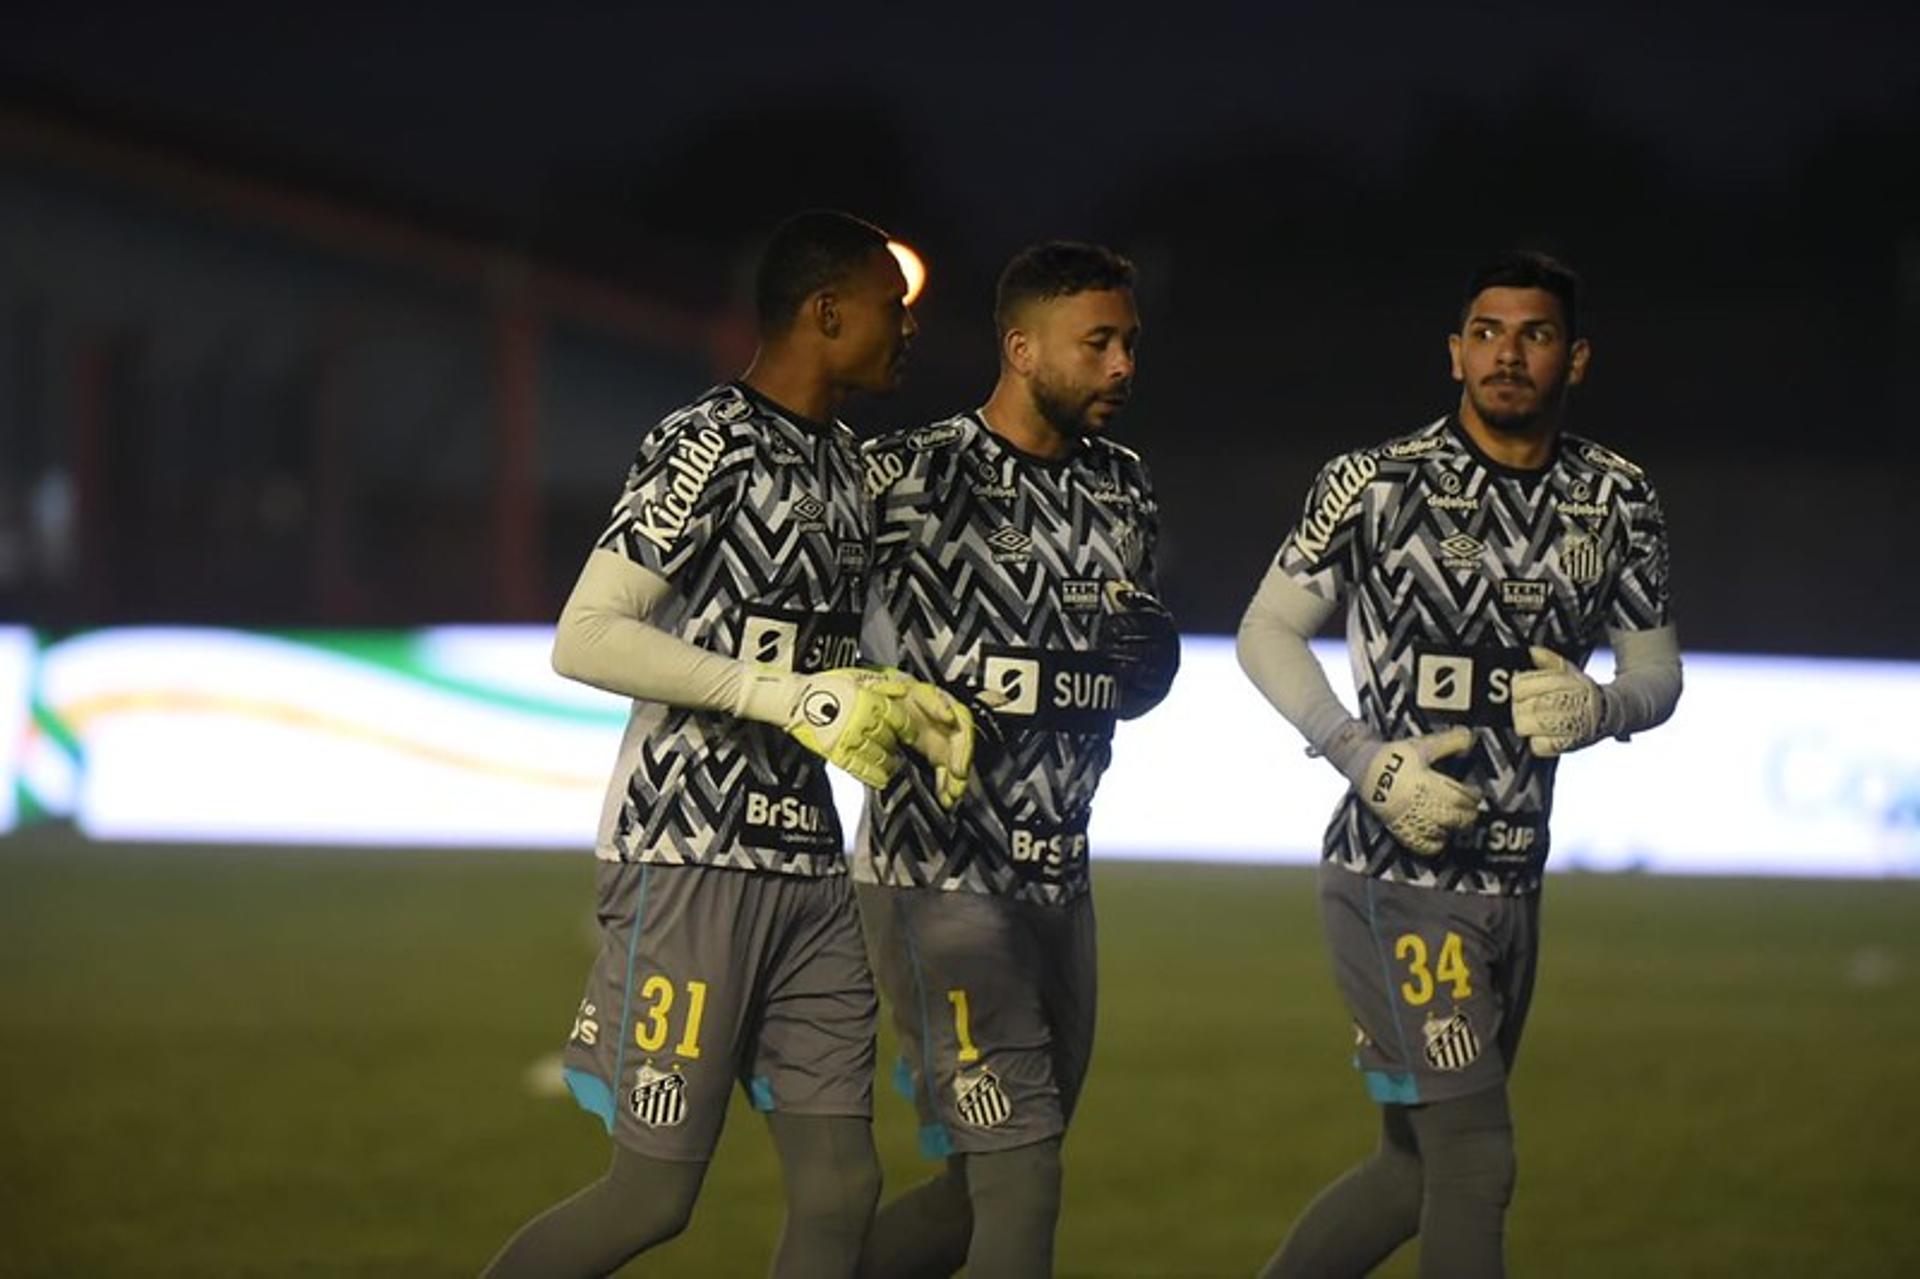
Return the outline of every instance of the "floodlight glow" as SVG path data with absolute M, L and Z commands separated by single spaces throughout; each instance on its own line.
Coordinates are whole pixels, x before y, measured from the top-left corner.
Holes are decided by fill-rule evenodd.
M 914 249 L 899 240 L 889 240 L 886 246 L 898 263 L 907 283 L 907 291 L 904 300 L 907 305 L 914 305 L 923 290 L 927 276 L 927 270 L 923 261 Z

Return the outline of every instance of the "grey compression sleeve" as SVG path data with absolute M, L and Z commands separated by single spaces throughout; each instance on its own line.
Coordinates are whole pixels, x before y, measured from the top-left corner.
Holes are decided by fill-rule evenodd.
M 614 552 L 596 548 L 589 557 L 560 617 L 552 653 L 553 668 L 562 676 L 632 698 L 739 714 L 752 669 L 746 664 L 688 643 L 649 622 L 673 590 L 667 580 Z
M 1335 694 L 1322 667 L 1308 647 L 1308 640 L 1332 614 L 1335 606 L 1298 585 L 1276 566 L 1269 570 L 1242 618 L 1237 637 L 1237 655 L 1244 672 L 1270 703 L 1306 738 L 1313 750 L 1350 778 L 1382 742 L 1365 724 L 1351 716 Z
M 1629 734 L 1662 724 L 1673 713 L 1683 687 L 1682 665 L 1675 627 L 1671 625 L 1647 631 L 1612 631 L 1608 638 L 1614 649 L 1616 670 L 1614 681 L 1602 686 L 1605 734 L 1624 739 Z

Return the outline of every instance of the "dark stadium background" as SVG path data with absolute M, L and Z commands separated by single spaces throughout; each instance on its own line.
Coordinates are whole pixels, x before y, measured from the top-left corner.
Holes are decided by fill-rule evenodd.
M 1920 657 L 1912 500 L 1920 459 L 1920 31 L 1909 9 L 1855 2 L 1814 6 L 1174 6 L 1157 10 L 878 6 L 433 8 L 60 5 L 14 16 L 0 45 L 0 619 L 56 630 L 141 622 L 356 628 L 553 618 L 645 424 L 742 362 L 752 343 L 736 308 L 756 237 L 789 210 L 823 203 L 862 212 L 918 246 L 932 268 L 908 387 L 847 417 L 868 431 L 976 405 L 993 377 L 988 302 L 998 264 L 1024 243 L 1059 234 L 1114 243 L 1137 259 L 1146 333 L 1137 395 L 1117 433 L 1146 453 L 1164 496 L 1166 594 L 1189 631 L 1228 631 L 1326 455 L 1422 423 L 1450 405 L 1443 342 L 1464 276 L 1485 253 L 1519 242 L 1559 250 L 1587 274 L 1595 369 L 1570 422 L 1650 468 L 1669 508 L 1682 641 L 1704 651 Z M 590 1129 L 518 1078 L 554 1041 L 584 969 L 585 858 L 100 847 L 48 829 L 0 843 L 0 1274 L 470 1273 L 523 1214 L 592 1174 L 603 1154 Z M 1553 890 L 1540 1008 L 1517 1087 L 1523 1178 L 1512 1234 L 1520 1274 L 1882 1274 L 1920 1271 L 1909 1219 L 1920 1041 L 1914 885 L 1569 878 Z M 1310 1191 L 1369 1141 L 1300 871 L 1126 866 L 1106 872 L 1102 1056 L 1070 1159 L 1064 1274 L 1247 1274 Z M 751 1119 L 738 1115 L 673 1273 L 757 1273 L 774 1230 L 775 1174 Z M 890 1184 L 915 1174 L 902 1108 L 880 1098 Z

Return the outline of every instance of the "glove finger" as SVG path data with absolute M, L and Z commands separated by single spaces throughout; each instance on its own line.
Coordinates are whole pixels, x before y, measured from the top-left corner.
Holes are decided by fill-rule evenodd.
M 1516 704 L 1540 696 L 1549 691 L 1554 682 L 1553 673 L 1539 670 L 1515 671 L 1510 680 L 1510 699 Z
M 955 699 L 947 698 L 955 718 L 956 730 L 950 737 L 949 754 L 949 768 L 960 777 L 963 789 L 970 772 L 976 744 L 976 726 L 971 712 Z
M 1545 672 L 1558 672 L 1572 670 L 1571 663 L 1557 652 L 1544 646 L 1535 645 L 1528 648 L 1537 670 Z
M 1584 687 L 1585 680 L 1577 674 L 1551 671 L 1525 671 L 1514 674 L 1510 684 L 1510 696 L 1515 703 L 1556 695 L 1578 695 Z
M 1536 757 L 1545 758 L 1557 757 L 1563 753 L 1567 744 L 1565 739 L 1557 736 L 1536 735 L 1528 737 L 1528 744 L 1531 751 Z
M 940 805 L 944 810 L 951 810 L 957 806 L 964 797 L 968 783 L 968 776 L 963 773 L 957 773 L 944 767 L 940 767 L 935 770 L 936 791 Z
M 1425 735 L 1410 742 L 1422 763 L 1429 763 L 1463 753 L 1474 745 L 1472 730 L 1464 726 L 1455 726 L 1442 732 Z
M 854 755 L 845 757 L 840 763 L 843 769 L 862 783 L 870 788 L 878 790 L 884 788 L 890 779 L 892 773 L 883 765 Z
M 1466 802 L 1456 799 L 1445 804 L 1440 821 L 1441 825 L 1450 831 L 1461 830 L 1472 826 L 1478 818 L 1479 807 L 1477 802 Z
M 954 726 L 957 722 L 958 703 L 938 687 L 921 681 L 913 681 L 910 686 L 909 696 L 913 707 L 926 717 L 943 726 Z

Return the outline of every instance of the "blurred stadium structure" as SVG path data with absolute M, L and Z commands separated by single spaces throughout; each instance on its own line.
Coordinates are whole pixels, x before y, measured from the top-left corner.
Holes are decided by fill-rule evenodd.
M 665 405 L 741 354 L 741 338 L 720 315 L 697 315 L 491 245 L 444 235 L 76 127 L 0 114 L 0 236 L 8 260 L 0 325 L 4 340 L 4 467 L 0 467 L 0 597 L 9 613 L 55 623 L 121 618 L 303 620 L 454 616 L 527 618 L 547 613 L 556 573 L 572 574 L 582 548 L 550 546 L 548 504 L 607 500 L 618 477 L 602 450 L 574 448 L 581 435 L 630 433 L 637 405 Z
M 728 182 L 740 129 L 722 129 L 656 178 L 623 241 L 518 226 L 332 193 L 115 128 L 9 107 L 0 128 L 0 614 L 52 625 L 164 621 L 321 625 L 551 619 L 603 514 L 639 430 L 698 388 L 740 369 L 752 338 L 726 295 L 750 257 L 753 232 L 786 209 L 729 205 L 702 239 L 667 183 Z M 1531 223 L 1458 186 L 1444 166 L 1483 126 L 1467 105 L 1436 113 L 1396 182 L 1369 182 L 1271 137 L 1247 137 L 1168 161 L 1076 224 L 1039 230 L 1111 239 L 1140 258 L 1148 338 L 1139 393 L 1119 432 L 1148 456 L 1164 496 L 1167 594 L 1186 624 L 1204 632 L 1230 629 L 1320 462 L 1338 450 L 1415 425 L 1448 406 L 1442 342 L 1458 278 L 1485 247 L 1550 226 L 1591 279 L 1598 361 L 1571 422 L 1650 468 L 1671 517 L 1682 642 L 1706 650 L 1913 656 L 1920 603 L 1905 589 L 1920 543 L 1904 505 L 1920 446 L 1920 153 L 1914 121 L 1839 131 L 1813 151 L 1787 205 L 1763 193 L 1692 187 L 1562 101 L 1549 99 L 1515 119 L 1506 142 L 1542 194 Z M 992 367 L 985 312 L 1004 231 L 959 226 L 905 171 L 871 212 L 924 244 L 933 272 L 909 388 L 892 402 L 851 406 L 865 431 L 929 417 L 977 399 Z M 885 120 L 842 111 L 822 122 L 796 107 L 739 163 L 771 165 L 812 124 L 888 132 Z

